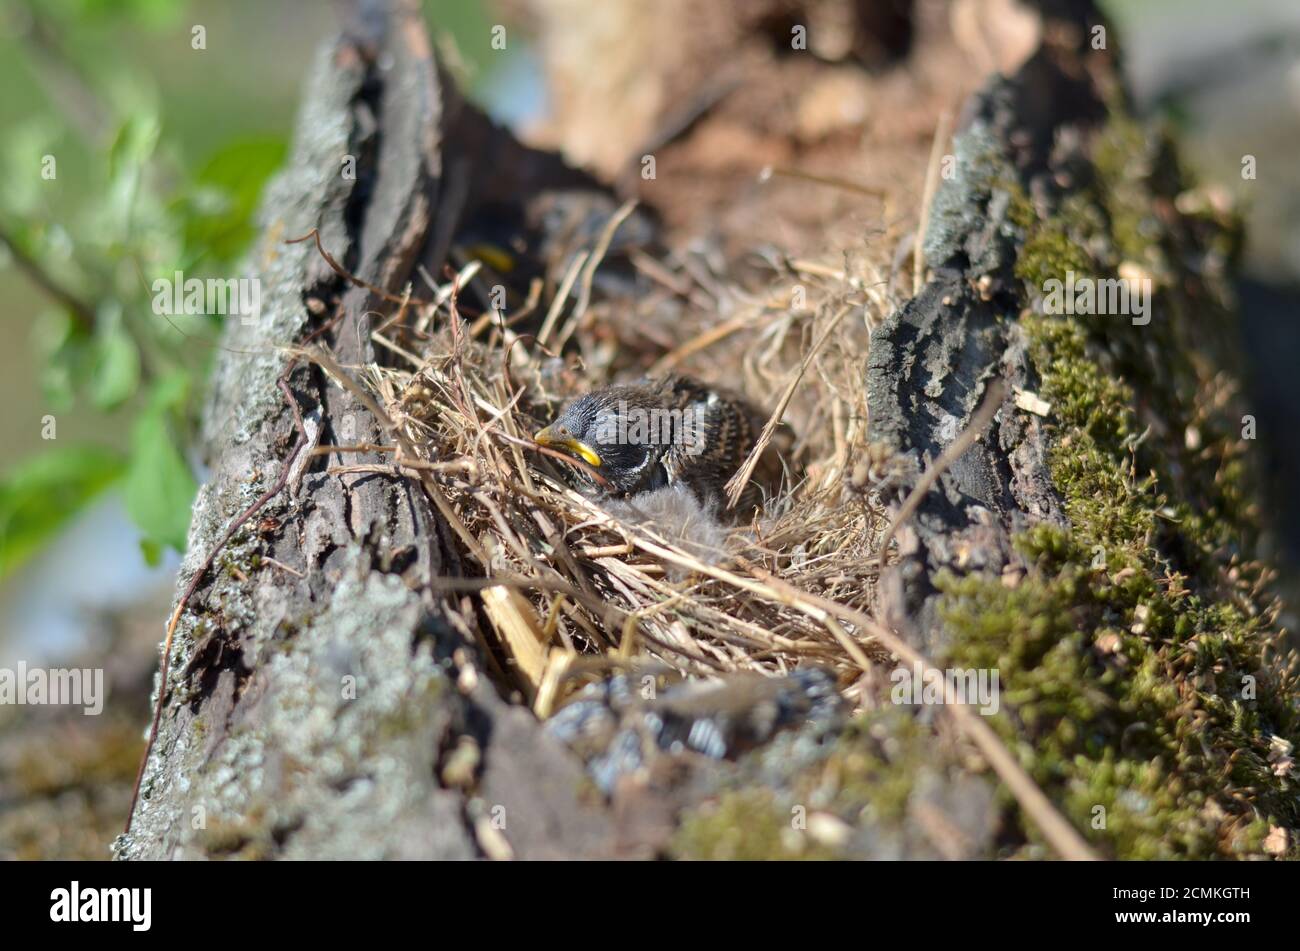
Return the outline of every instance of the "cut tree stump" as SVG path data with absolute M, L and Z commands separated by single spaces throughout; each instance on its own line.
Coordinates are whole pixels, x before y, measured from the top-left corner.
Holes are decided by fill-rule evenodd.
M 678 824 L 689 841 L 669 854 L 711 854 L 706 803 L 740 776 L 760 786 L 796 788 L 799 769 L 817 770 L 829 754 L 797 737 L 766 760 L 760 750 L 730 774 L 702 775 L 677 798 L 608 806 L 592 789 L 579 758 L 546 734 L 531 712 L 500 697 L 474 628 L 476 595 L 449 594 L 434 579 L 463 576 L 456 539 L 419 485 L 397 474 L 327 474 L 317 458 L 231 540 L 183 613 L 175 638 L 161 724 L 129 832 L 114 845 L 118 858 L 577 858 L 662 855 Z M 1091 28 L 1102 23 L 1090 1 L 1046 0 L 1038 4 L 1044 45 L 1010 77 L 992 79 L 966 107 L 954 141 L 955 172 L 938 187 L 923 245 L 930 276 L 917 297 L 873 333 L 869 365 L 870 437 L 904 463 L 893 506 L 964 429 L 994 378 L 1008 383 L 1007 399 L 985 436 L 952 466 L 895 535 L 897 550 L 880 584 L 882 619 L 928 655 L 942 660 L 954 644 L 942 606 L 942 578 L 1016 578 L 1032 568 L 1015 542 L 1031 526 L 1071 527 L 1068 492 L 1053 475 L 1050 419 L 1026 410 L 1042 382 L 1024 326 L 1027 248 L 1038 236 L 1024 209 L 1043 220 L 1060 213 L 1097 173 L 1090 143 L 1123 91 L 1112 54 L 1093 48 Z M 253 256 L 264 305 L 258 322 L 228 328 L 202 427 L 211 476 L 199 494 L 177 592 L 182 591 L 227 526 L 278 478 L 299 433 L 278 383 L 299 343 L 322 331 L 341 365 L 355 368 L 377 359 L 368 333 L 381 300 L 336 275 L 311 242 L 285 243 L 312 231 L 349 272 L 396 295 L 424 272 L 440 279 L 456 224 L 486 201 L 520 201 L 541 187 L 598 185 L 551 154 L 525 148 L 461 98 L 438 65 L 414 2 L 359 2 L 343 35 L 320 55 L 308 79 L 292 157 L 264 199 L 262 243 Z M 830 835 L 848 856 L 990 857 L 1009 806 L 996 805 L 987 771 L 960 765 L 947 779 L 922 767 L 903 818 Z M 303 360 L 287 378 L 311 445 L 383 443 L 386 435 L 364 405 Z M 386 456 L 353 453 L 327 456 L 328 465 L 385 464 Z M 1166 491 L 1198 498 L 1195 480 L 1179 467 Z M 1157 366 L 1153 383 L 1134 383 L 1145 414 L 1164 382 Z M 1195 296 L 1200 285 L 1179 273 L 1178 292 Z

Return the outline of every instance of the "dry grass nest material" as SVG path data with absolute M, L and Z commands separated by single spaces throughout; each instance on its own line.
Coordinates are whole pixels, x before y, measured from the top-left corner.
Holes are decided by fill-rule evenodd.
M 644 667 L 691 678 L 748 670 L 774 675 L 810 662 L 835 671 L 850 700 L 868 700 L 858 683 L 867 660 L 888 656 L 866 633 L 793 604 L 791 592 L 805 592 L 869 613 L 876 581 L 877 549 L 889 517 L 864 481 L 867 446 L 866 360 L 872 329 L 899 305 L 889 283 L 889 242 L 879 240 L 816 262 L 765 256 L 744 285 L 720 275 L 703 254 L 633 261 L 654 282 L 655 294 L 593 301 L 590 281 L 603 250 L 598 240 L 589 256 L 578 255 L 543 318 L 538 284 L 526 308 L 541 325 L 536 337 L 515 333 L 525 313 L 460 316 L 482 278 L 472 261 L 423 308 L 396 305 L 374 325 L 373 341 L 396 365 L 343 368 L 371 391 L 393 427 L 397 463 L 423 483 L 456 536 L 467 579 L 439 579 L 451 590 L 478 590 L 489 626 L 479 625 L 498 673 L 545 717 L 585 680 L 617 667 Z M 784 485 L 747 518 L 686 531 L 660 524 L 637 508 L 591 497 L 575 489 L 566 465 L 533 445 L 531 437 L 570 398 L 595 386 L 648 373 L 680 372 L 729 386 L 794 431 Z

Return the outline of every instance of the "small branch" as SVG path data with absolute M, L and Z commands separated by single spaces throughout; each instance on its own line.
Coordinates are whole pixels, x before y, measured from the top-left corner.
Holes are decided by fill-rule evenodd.
M 6 247 L 18 268 L 30 278 L 38 287 L 68 310 L 81 328 L 88 332 L 93 331 L 95 323 L 95 314 L 92 307 L 62 286 L 4 230 L 0 228 L 0 243 Z
M 436 306 L 436 302 L 406 295 L 395 295 L 358 277 L 347 270 L 323 247 L 318 228 L 312 228 L 308 233 L 297 238 L 287 239 L 285 244 L 295 244 L 314 239 L 317 250 L 328 265 L 337 275 L 352 284 L 368 291 L 385 301 L 405 307 L 409 305 L 424 307 Z
M 850 191 L 865 196 L 883 200 L 888 196 L 885 189 L 868 186 L 843 178 L 812 173 L 791 167 L 768 165 L 759 172 L 759 183 L 765 183 L 775 176 L 779 176 Z
M 634 200 L 628 200 L 612 215 L 603 228 L 591 253 L 582 270 L 578 299 L 573 311 L 565 326 L 557 336 L 556 347 L 561 350 L 583 318 L 589 305 L 595 273 L 606 255 L 617 230 L 635 208 L 638 203 Z
M 63 110 L 71 125 L 91 145 L 103 144 L 111 124 L 111 113 L 80 66 L 59 42 L 59 26 L 49 21 L 35 3 L 23 3 L 23 7 L 28 26 L 23 38 L 26 42 L 17 44 L 17 48 L 25 51 L 38 78 L 52 102 Z M 10 19 L 22 23 L 24 16 L 20 15 Z

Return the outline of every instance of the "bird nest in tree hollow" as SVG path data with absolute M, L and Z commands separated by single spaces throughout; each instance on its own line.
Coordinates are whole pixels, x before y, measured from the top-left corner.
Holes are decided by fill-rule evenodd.
M 476 626 L 495 642 L 482 645 L 499 678 L 545 717 L 590 678 L 628 667 L 698 678 L 745 670 L 774 674 L 812 663 L 832 671 L 850 700 L 866 700 L 856 685 L 868 661 L 888 656 L 868 634 L 800 601 L 802 593 L 869 613 L 877 578 L 878 548 L 888 519 L 874 492 L 888 467 L 867 445 L 865 367 L 872 329 L 897 305 L 888 288 L 888 263 L 870 258 L 865 248 L 825 261 L 797 261 L 769 254 L 746 284 L 727 281 L 691 257 L 643 258 L 636 264 L 660 292 L 628 298 L 592 299 L 581 255 L 573 262 L 568 285 L 584 287 L 567 300 L 563 283 L 536 336 L 517 334 L 518 316 L 489 310 L 476 318 L 459 312 L 479 275 L 473 261 L 424 305 L 396 304 L 375 320 L 373 338 L 387 365 L 330 369 L 362 383 L 376 399 L 392 431 L 396 465 L 422 485 L 453 532 L 465 577 L 442 580 L 450 591 L 478 591 L 486 624 Z M 723 385 L 758 409 L 762 443 L 783 435 L 780 484 L 746 509 L 664 515 L 645 494 L 617 500 L 583 485 L 570 461 L 532 439 L 570 400 L 601 385 L 672 372 Z

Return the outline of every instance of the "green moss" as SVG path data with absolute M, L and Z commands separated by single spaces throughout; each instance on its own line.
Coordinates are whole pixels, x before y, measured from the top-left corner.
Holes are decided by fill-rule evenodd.
M 1232 317 L 1220 303 L 1227 297 L 1194 265 L 1218 246 L 1215 235 L 1177 220 L 1163 226 L 1156 205 L 1170 206 L 1181 184 L 1166 141 L 1119 114 L 1094 141 L 1096 181 L 1042 222 L 1022 194 L 1012 191 L 1012 218 L 1026 236 L 1017 272 L 1033 297 L 1049 278 L 1064 279 L 1066 270 L 1097 275 L 1130 260 L 1158 275 L 1171 266 L 1187 277 L 1153 299 L 1153 320 L 1140 327 L 1123 318 L 1027 315 L 1022 321 L 1043 398 L 1051 403 L 1050 473 L 1061 494 L 1070 528 L 1039 525 L 1016 539 L 1029 572 L 1014 585 L 982 575 L 940 577 L 941 613 L 952 635 L 950 663 L 999 670 L 1004 711 L 995 725 L 1021 762 L 1069 818 L 1106 853 L 1123 859 L 1261 855 L 1270 826 L 1300 826 L 1300 787 L 1293 776 L 1276 776 L 1268 760 L 1270 738 L 1300 739 L 1300 688 L 1276 657 L 1280 642 L 1265 595 L 1266 570 L 1248 557 L 1255 526 L 1254 497 L 1221 367 L 1232 364 L 1222 336 Z M 1033 829 L 1020 822 L 1024 842 L 1034 842 Z
M 795 821 L 820 813 L 834 816 L 850 827 L 902 828 L 917 780 L 928 771 L 956 768 L 927 725 L 922 724 L 907 708 L 891 706 L 862 714 L 826 747 L 818 750 L 809 762 L 789 748 L 807 740 L 786 736 L 743 761 L 727 787 L 716 799 L 683 815 L 669 852 L 674 857 L 708 859 L 768 859 L 853 857 L 853 852 L 840 853 L 846 842 L 833 845 L 818 841 Z
M 1034 288 L 1042 288 L 1050 278 L 1062 279 L 1071 271 L 1080 276 L 1094 275 L 1099 271 L 1098 263 L 1086 247 L 1072 233 L 1078 223 L 1095 218 L 1095 209 L 1088 206 L 1068 208 L 1048 222 L 1039 222 L 1032 205 L 1017 185 L 1004 186 L 1013 195 L 1009 213 L 1012 220 L 1027 236 L 1016 263 L 1016 276 Z
M 780 808 L 771 792 L 760 789 L 728 791 L 716 801 L 684 817 L 674 839 L 672 850 L 676 858 L 708 860 L 751 860 L 827 859 L 835 857 L 832 852 L 813 842 L 795 828 L 791 812 Z
M 1153 181 L 1153 176 L 1167 172 L 1176 179 L 1179 173 L 1175 156 L 1164 134 L 1155 134 L 1118 108 L 1113 108 L 1111 117 L 1094 144 L 1093 157 L 1105 209 L 1110 223 L 1108 234 L 1120 258 L 1148 265 L 1159 264 L 1161 239 L 1164 231 L 1151 200 L 1151 186 L 1160 189 L 1174 183 Z
M 1195 596 L 1170 597 L 1163 578 L 1149 564 L 1134 573 L 1127 557 L 1109 559 L 1105 569 L 1093 569 L 1093 552 L 1078 539 L 1083 533 L 1040 525 L 1017 540 L 1032 569 L 1014 588 L 980 576 L 939 578 L 945 622 L 955 634 L 951 663 L 999 670 L 1005 715 L 994 722 L 1020 761 L 1077 826 L 1118 858 L 1203 857 L 1249 847 L 1239 825 L 1260 810 L 1286 826 L 1298 819 L 1294 784 L 1269 774 L 1267 723 L 1294 731 L 1294 715 L 1262 690 L 1255 701 L 1242 699 L 1242 675 L 1261 677 L 1262 624 L 1221 606 L 1208 606 Z M 1233 808 L 1247 792 L 1253 808 L 1233 816 Z
M 863 715 L 837 743 L 827 760 L 822 777 L 824 795 L 828 790 L 832 810 L 843 816 L 877 822 L 898 822 L 906 815 L 907 805 L 918 777 L 928 765 L 941 766 L 931 731 L 904 708 L 891 707 Z

